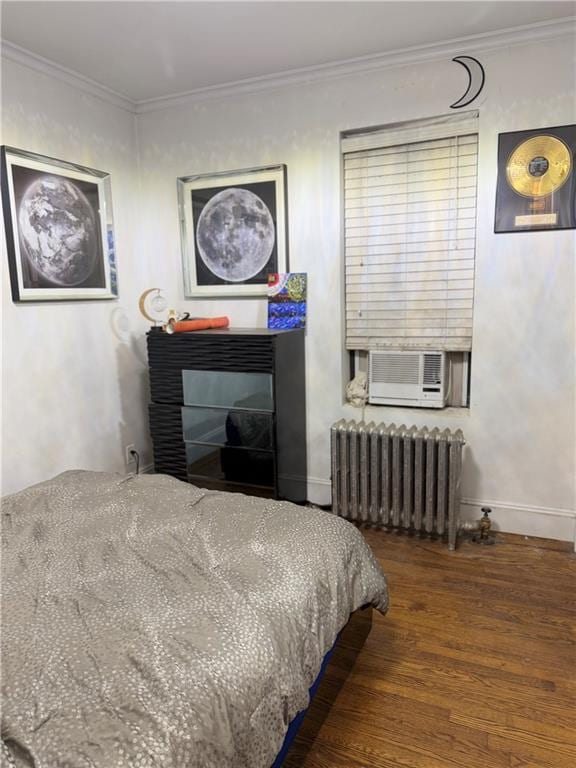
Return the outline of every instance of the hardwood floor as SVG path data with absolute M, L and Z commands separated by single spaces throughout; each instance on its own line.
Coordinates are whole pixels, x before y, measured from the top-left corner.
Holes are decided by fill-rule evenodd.
M 358 631 L 351 627 L 338 648 L 286 762 L 284 768 L 571 768 L 576 765 L 576 558 L 567 544 L 498 533 L 495 546 L 480 546 L 465 541 L 452 554 L 444 544 L 384 532 L 366 531 L 365 535 L 389 578 L 392 605 L 386 618 L 373 611 L 372 631 L 359 652 Z

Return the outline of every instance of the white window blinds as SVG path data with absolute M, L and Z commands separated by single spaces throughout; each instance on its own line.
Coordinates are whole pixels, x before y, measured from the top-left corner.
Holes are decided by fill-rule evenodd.
M 467 351 L 471 350 L 476 222 L 477 151 L 477 112 L 456 119 L 442 119 L 408 127 L 396 126 L 390 130 L 343 138 L 346 300 L 346 345 L 351 351 L 384 348 L 426 348 Z

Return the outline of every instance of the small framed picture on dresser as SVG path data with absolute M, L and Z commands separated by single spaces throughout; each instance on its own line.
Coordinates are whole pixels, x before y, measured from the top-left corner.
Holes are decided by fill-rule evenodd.
M 4 222 L 13 301 L 20 302 L 58 301 L 118 298 L 118 288 L 110 174 L 68 162 L 3 145 L 1 149 L 2 176 L 1 187 Z
M 287 272 L 288 265 L 286 195 L 286 165 L 278 165 L 227 172 L 180 177 L 177 182 L 185 295 L 189 297 L 267 296 L 268 274 Z

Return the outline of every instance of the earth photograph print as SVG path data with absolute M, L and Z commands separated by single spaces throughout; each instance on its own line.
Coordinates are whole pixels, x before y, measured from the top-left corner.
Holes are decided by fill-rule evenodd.
M 2 145 L 0 149 L 0 182 L 7 257 L 9 267 L 12 301 L 17 302 L 113 300 L 118 298 L 118 282 L 115 245 L 111 178 L 109 173 L 22 149 Z
M 215 286 L 229 284 L 267 284 L 268 274 L 277 270 L 276 197 L 275 181 L 265 181 L 238 185 L 195 189 L 191 190 L 194 227 L 196 277 L 198 286 Z
M 54 173 L 47 173 L 14 164 L 12 168 L 15 207 L 21 259 L 22 281 L 24 288 L 58 288 L 62 290 L 77 288 L 105 288 L 106 282 L 100 226 L 98 188 L 97 184 Z

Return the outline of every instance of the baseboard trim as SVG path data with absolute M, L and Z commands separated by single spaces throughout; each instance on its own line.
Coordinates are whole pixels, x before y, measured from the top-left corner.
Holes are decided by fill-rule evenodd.
M 576 542 L 576 510 L 522 504 L 493 500 L 483 500 L 463 497 L 461 503 L 461 519 L 466 520 L 474 520 L 481 517 L 481 507 L 491 507 L 494 530 L 529 536 L 554 539 L 564 541 Z M 308 497 L 311 502 L 321 505 L 331 504 L 331 482 L 324 478 L 308 477 Z
M 501 501 L 483 500 L 463 498 L 461 504 L 461 516 L 463 520 L 478 519 L 481 515 L 481 507 L 490 507 L 492 511 L 491 515 L 494 529 L 506 532 L 530 536 L 576 542 L 576 511 L 560 508 L 552 508 Z
M 314 477 L 308 476 L 308 500 L 311 502 L 320 506 L 331 505 L 331 481 L 323 478 Z

